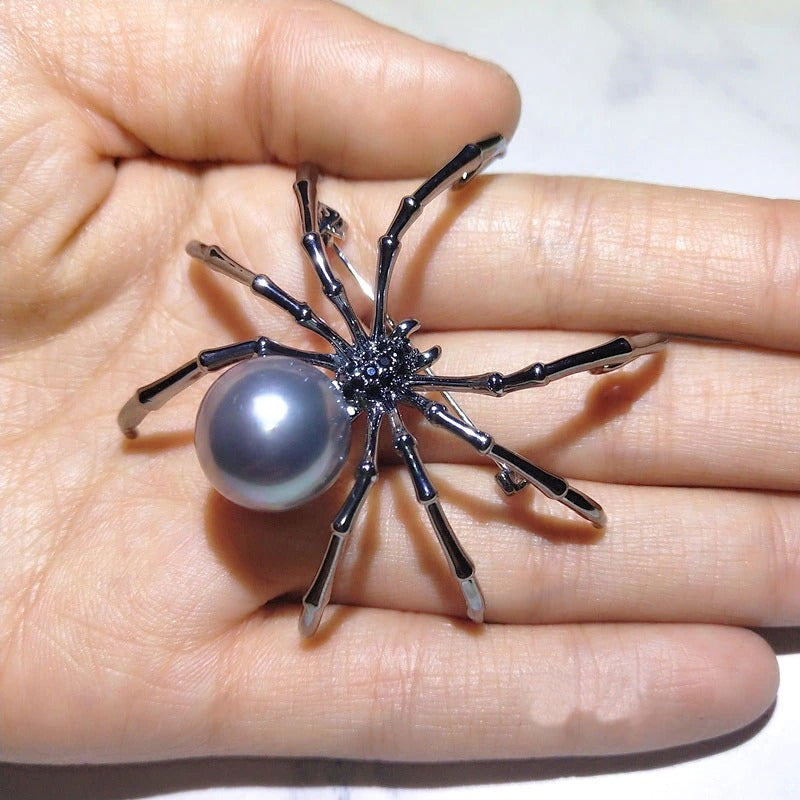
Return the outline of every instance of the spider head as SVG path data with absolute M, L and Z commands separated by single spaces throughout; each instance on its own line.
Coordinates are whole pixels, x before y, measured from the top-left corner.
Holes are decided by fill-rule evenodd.
M 408 377 L 417 371 L 420 356 L 419 352 L 410 342 L 403 332 L 398 335 L 382 336 L 375 340 L 371 339 L 352 348 L 336 375 L 336 379 L 348 403 L 360 411 L 364 410 L 372 404 L 393 405 L 397 396 L 406 390 Z

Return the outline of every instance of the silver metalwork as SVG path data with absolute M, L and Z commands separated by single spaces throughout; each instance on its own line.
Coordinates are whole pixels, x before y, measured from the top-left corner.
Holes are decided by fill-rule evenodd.
M 191 241 L 186 251 L 211 268 L 243 284 L 291 315 L 297 323 L 323 338 L 333 348 L 331 353 L 309 352 L 283 346 L 265 337 L 200 353 L 198 357 L 163 378 L 139 389 L 120 411 L 119 424 L 126 436 L 133 436 L 144 417 L 205 374 L 254 358 L 281 354 L 334 373 L 333 385 L 347 406 L 351 421 L 363 413 L 368 423 L 365 442 L 352 487 L 332 523 L 329 544 L 313 582 L 303 598 L 299 630 L 308 637 L 316 631 L 330 598 L 334 576 L 355 521 L 378 474 L 376 455 L 382 420 L 389 421 L 394 446 L 409 473 L 418 502 L 423 505 L 451 570 L 461 589 L 469 618 L 481 622 L 486 606 L 472 563 L 449 524 L 438 495 L 399 411 L 408 407 L 463 441 L 500 466 L 496 479 L 507 495 L 531 485 L 599 528 L 606 524 L 605 514 L 598 503 L 557 476 L 494 441 L 490 435 L 480 430 L 451 395 L 452 391 L 496 395 L 541 386 L 578 372 L 605 373 L 664 348 L 668 337 L 655 333 L 621 336 L 596 347 L 547 363 L 536 362 L 509 375 L 495 372 L 459 377 L 435 375 L 431 367 L 442 351 L 437 345 L 421 353 L 409 339 L 420 323 L 412 318 L 395 323 L 387 312 L 388 290 L 404 234 L 430 201 L 448 189 L 461 187 L 506 151 L 503 137 L 496 135 L 467 146 L 411 194 L 402 199 L 394 219 L 379 241 L 374 291 L 339 248 L 348 228 L 338 211 L 316 200 L 318 170 L 307 163 L 298 168 L 294 188 L 300 212 L 303 248 L 325 294 L 343 318 L 349 333 L 349 340 L 337 333 L 305 303 L 297 300 L 264 275 L 251 272 L 214 245 Z M 328 252 L 336 256 L 375 305 L 371 327 L 362 324 L 330 262 Z M 445 402 L 428 399 L 426 392 L 437 392 Z

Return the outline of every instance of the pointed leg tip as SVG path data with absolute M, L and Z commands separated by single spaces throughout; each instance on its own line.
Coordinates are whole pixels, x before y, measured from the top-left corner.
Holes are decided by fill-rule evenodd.
M 607 516 L 604 510 L 601 507 L 595 517 L 591 521 L 593 526 L 598 529 L 602 529 L 606 527 L 607 523 Z
M 583 510 L 578 512 L 597 529 L 601 529 L 605 527 L 607 523 L 607 516 L 605 510 L 600 505 L 593 501 L 592 500 L 593 506 L 590 510 Z
M 563 496 L 558 498 L 560 502 L 572 510 L 582 518 L 590 522 L 595 528 L 604 528 L 608 519 L 602 506 L 589 496 L 578 490 L 570 486 Z
M 298 622 L 299 631 L 304 638 L 311 638 L 316 632 L 319 626 L 321 619 L 323 610 L 318 606 L 303 603 Z
M 192 239 L 185 245 L 185 250 L 188 255 L 194 258 L 202 258 L 206 247 L 201 241 Z
M 466 603 L 467 616 L 472 621 L 478 623 L 482 623 L 484 619 L 485 607 L 485 602 L 480 588 L 475 578 L 471 577 L 461 581 L 461 587 Z
M 605 528 L 607 523 L 607 516 L 603 508 L 598 505 L 590 510 L 577 508 L 573 507 L 573 510 L 583 518 L 591 523 L 594 528 L 601 529 Z
M 136 394 L 122 407 L 117 416 L 117 422 L 120 429 L 126 438 L 133 439 L 137 437 L 138 433 L 137 428 L 149 411 L 141 405 Z

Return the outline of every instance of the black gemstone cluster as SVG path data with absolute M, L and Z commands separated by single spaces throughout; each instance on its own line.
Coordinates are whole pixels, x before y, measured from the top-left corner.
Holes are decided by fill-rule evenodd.
M 420 353 L 400 331 L 396 330 L 393 335 L 375 340 L 369 339 L 352 348 L 336 373 L 336 381 L 339 385 L 347 403 L 357 410 L 364 411 L 370 403 L 381 402 L 388 407 L 394 405 L 397 397 L 408 391 L 408 379 L 420 369 Z

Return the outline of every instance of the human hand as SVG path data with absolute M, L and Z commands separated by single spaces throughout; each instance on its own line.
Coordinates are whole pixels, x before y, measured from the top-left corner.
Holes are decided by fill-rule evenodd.
M 150 759 L 212 753 L 314 754 L 397 759 L 486 758 L 649 749 L 723 733 L 760 715 L 775 695 L 775 659 L 758 636 L 729 625 L 797 624 L 800 423 L 786 411 L 798 394 L 798 212 L 793 204 L 574 179 L 492 178 L 430 207 L 405 242 L 390 300 L 393 316 L 418 316 L 432 333 L 416 341 L 443 344 L 442 373 L 511 369 L 603 341 L 596 331 L 663 330 L 739 340 L 743 346 L 677 341 L 666 354 L 600 379 L 584 375 L 504 400 L 465 398 L 470 413 L 500 441 L 573 478 L 603 503 L 611 520 L 604 537 L 529 491 L 510 499 L 498 495 L 488 468 L 429 429 L 417 434 L 454 526 L 475 560 L 492 624 L 478 628 L 439 615 L 464 611 L 402 470 L 382 459 L 381 478 L 336 580 L 333 608 L 317 637 L 306 644 L 296 632 L 296 599 L 312 578 L 348 479 L 307 508 L 271 517 L 237 509 L 210 491 L 191 450 L 191 423 L 200 392 L 186 392 L 148 420 L 136 443 L 120 440 L 115 413 L 133 389 L 209 347 L 263 333 L 285 343 L 311 345 L 284 317 L 186 258 L 182 246 L 193 236 L 216 242 L 328 315 L 301 256 L 289 167 L 306 157 L 348 180 L 324 179 L 320 197 L 344 212 L 352 227 L 348 252 L 356 263 L 372 267 L 376 242 L 411 182 L 388 179 L 427 174 L 468 140 L 515 126 L 518 99 L 509 79 L 493 69 L 380 29 L 339 8 L 247 5 L 124 7 L 69 4 L 58 14 L 7 4 L 0 11 L 4 98 L 0 312 L 3 358 L 0 740 L 4 759 L 53 761 Z

